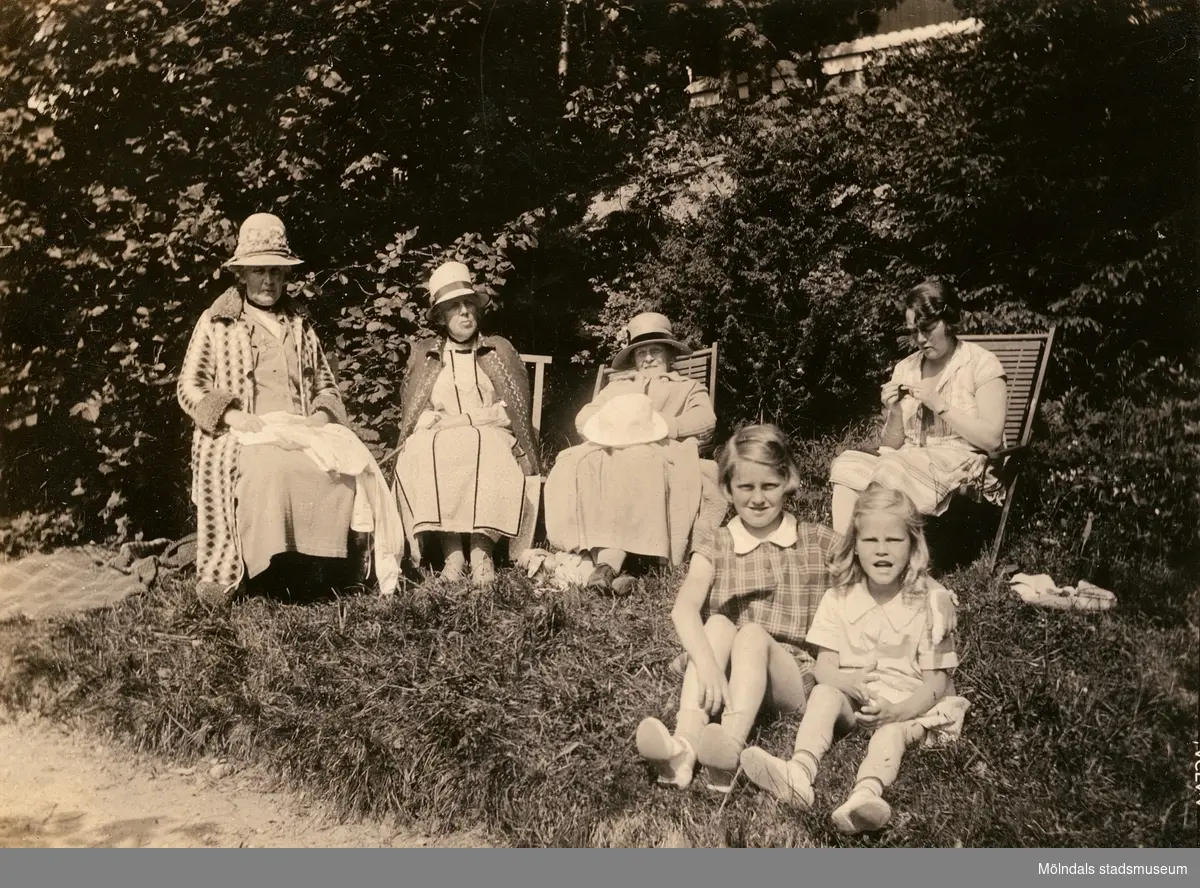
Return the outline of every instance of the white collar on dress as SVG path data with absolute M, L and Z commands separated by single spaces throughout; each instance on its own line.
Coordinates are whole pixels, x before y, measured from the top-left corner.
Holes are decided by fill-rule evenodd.
M 781 523 L 772 534 L 764 538 L 757 538 L 746 529 L 740 517 L 735 516 L 727 525 L 733 540 L 735 554 L 745 555 L 757 548 L 762 542 L 769 542 L 784 548 L 794 546 L 798 539 L 797 520 L 791 513 L 784 512 Z
M 845 609 L 846 619 L 851 623 L 855 623 L 863 616 L 876 608 L 882 610 L 893 629 L 900 630 L 925 611 L 927 604 L 927 599 L 924 586 L 920 585 L 915 589 L 901 592 L 884 605 L 879 605 L 872 596 L 865 581 L 860 581 L 851 588 L 846 598 Z
M 959 339 L 954 352 L 946 364 L 934 379 L 937 383 L 937 389 L 939 393 L 955 375 L 960 367 L 968 361 L 968 350 L 974 344 Z M 923 360 L 922 353 L 918 351 L 911 354 L 900 363 L 907 365 L 905 382 L 918 383 L 923 379 L 921 375 Z

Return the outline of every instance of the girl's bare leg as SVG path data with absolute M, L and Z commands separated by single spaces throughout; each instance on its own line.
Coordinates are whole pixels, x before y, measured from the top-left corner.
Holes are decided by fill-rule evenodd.
M 786 761 L 770 755 L 758 747 L 747 748 L 741 755 L 741 765 L 749 779 L 784 802 L 803 809 L 811 806 L 813 801 L 812 782 L 816 775 L 820 760 L 832 744 L 835 732 L 839 727 L 848 728 L 854 724 L 854 716 L 849 699 L 839 690 L 831 686 L 817 684 L 807 702 L 804 717 L 798 730 L 792 758 Z
M 751 623 L 740 628 L 733 642 L 729 676 L 730 699 L 723 712 L 720 724 L 711 724 L 704 729 L 697 752 L 700 761 L 708 767 L 732 772 L 736 770 L 741 752 L 768 693 L 774 706 L 782 712 L 803 712 L 805 705 L 806 691 L 811 684 L 811 676 L 806 674 L 790 651 L 777 642 L 761 625 Z
M 636 737 L 637 748 L 641 757 L 654 764 L 659 783 L 684 787 L 691 783 L 696 762 L 695 749 L 700 733 L 709 720 L 708 712 L 701 708 L 698 674 L 694 663 L 688 661 L 676 719 L 676 728 L 673 734 L 658 718 L 646 718 L 638 726 Z M 728 619 L 720 615 L 713 615 L 705 624 L 705 632 L 719 667 L 724 669 L 728 663 L 736 629 Z
M 885 724 L 873 733 L 867 753 L 858 771 L 856 783 L 846 800 L 831 816 L 836 828 L 847 834 L 879 830 L 890 821 L 891 809 L 881 795 L 896 779 L 906 748 L 921 741 L 927 730 L 915 722 Z

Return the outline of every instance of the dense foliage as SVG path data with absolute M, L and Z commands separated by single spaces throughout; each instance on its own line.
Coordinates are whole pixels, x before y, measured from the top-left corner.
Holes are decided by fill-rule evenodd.
M 218 268 L 233 246 L 238 220 L 258 209 L 282 214 L 309 270 L 300 285 L 340 356 L 354 417 L 372 435 L 393 436 L 395 373 L 421 320 L 414 308 L 430 266 L 451 255 L 471 259 L 484 285 L 498 291 L 503 331 L 528 350 L 569 355 L 576 305 L 554 293 L 555 268 L 527 265 L 520 281 L 511 280 L 511 258 L 535 244 L 529 224 L 547 213 L 579 217 L 598 184 L 612 178 L 658 123 L 681 111 L 693 46 L 714 47 L 719 66 L 749 63 L 751 50 L 767 52 L 758 24 L 781 9 L 842 34 L 852 3 L 802 0 L 621 5 L 614 0 L 516 1 L 369 0 L 309 5 L 279 2 L 115 0 L 106 4 L 21 0 L 0 21 L 0 229 L 5 250 L 0 255 L 0 407 L 7 423 L 0 515 L 28 512 L 20 521 L 51 538 L 74 527 L 84 534 L 173 531 L 186 519 L 187 424 L 172 401 L 174 376 L 195 317 L 230 280 Z
M 930 275 L 955 279 L 964 297 L 971 332 L 1035 331 L 1057 324 L 1058 336 L 1047 384 L 1048 425 L 1039 429 L 1039 523 L 1064 541 L 1079 537 L 1088 510 L 1100 516 L 1099 540 L 1125 554 L 1187 553 L 1195 544 L 1200 508 L 1195 486 L 1200 408 L 1195 346 L 1200 328 L 1193 292 L 1196 227 L 1195 89 L 1193 64 L 1172 48 L 1195 45 L 1196 9 L 1137 3 L 980 2 L 960 4 L 985 22 L 981 33 L 921 46 L 868 77 L 866 90 L 850 93 L 792 92 L 787 103 L 763 102 L 742 113 L 708 115 L 659 134 L 646 151 L 614 255 L 630 257 L 602 283 L 608 301 L 594 330 L 612 343 L 632 310 L 652 305 L 681 320 L 693 338 L 723 343 L 721 419 L 728 424 L 765 417 L 804 437 L 830 431 L 876 407 L 878 385 L 910 346 L 898 338 L 903 290 Z M 659 213 L 682 163 L 716 192 L 681 221 Z
M 1195 6 L 1136 0 L 959 0 L 984 26 L 978 34 L 924 45 L 870 76 L 866 92 L 833 94 L 822 88 L 815 48 L 856 34 L 855 3 L 812 0 L 719 0 L 621 5 L 613 0 L 511 2 L 372 0 L 303 6 L 276 2 L 117 0 L 106 5 L 24 1 L 0 25 L 0 228 L 6 248 L 0 255 L 0 406 L 6 422 L 0 511 L 26 539 L 48 543 L 75 534 L 175 533 L 187 523 L 187 423 L 174 402 L 174 378 L 193 320 L 230 280 L 219 271 L 243 216 L 260 208 L 281 213 L 308 265 L 299 283 L 336 355 L 354 421 L 380 453 L 395 439 L 395 376 L 421 323 L 422 280 L 446 256 L 466 258 L 498 299 L 491 323 L 525 350 L 555 355 L 547 435 L 557 445 L 586 384 L 567 359 L 604 355 L 630 311 L 658 305 L 677 317 L 688 336 L 723 343 L 719 414 L 725 426 L 762 415 L 804 436 L 835 429 L 873 404 L 879 377 L 898 356 L 896 296 L 931 272 L 956 278 L 968 298 L 973 330 L 1030 329 L 1057 322 L 1063 335 L 1050 380 L 1054 429 L 1085 429 L 1088 446 L 1108 455 L 1114 427 L 1169 429 L 1157 416 L 1185 417 L 1172 471 L 1183 471 L 1196 452 L 1192 261 L 1195 238 Z M 762 76 L 752 78 L 752 101 L 687 112 L 688 74 L 725 76 L 790 56 L 801 76 L 784 96 L 771 96 Z M 1176 549 L 1200 519 L 1194 495 L 1175 493 L 1170 507 L 1141 487 L 1175 530 L 1152 545 Z M 595 194 L 623 185 L 637 191 L 623 209 L 600 218 L 588 211 Z M 1128 389 L 1139 370 L 1166 362 L 1184 383 Z M 1045 466 L 1070 478 L 1070 454 L 1053 453 Z M 1114 373 L 1116 355 L 1132 370 Z

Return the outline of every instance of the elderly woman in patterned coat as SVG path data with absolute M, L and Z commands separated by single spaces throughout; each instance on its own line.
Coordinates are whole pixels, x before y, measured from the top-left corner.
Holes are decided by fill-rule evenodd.
M 470 545 L 470 581 L 481 588 L 495 580 L 493 548 L 502 537 L 524 539 L 536 514 L 538 486 L 528 480 L 539 474 L 539 462 L 531 425 L 531 402 L 527 370 L 513 346 L 503 337 L 480 334 L 479 319 L 490 298 L 474 287 L 469 269 L 459 262 L 447 262 L 436 270 L 429 281 L 429 321 L 446 332 L 414 343 L 405 372 L 401 393 L 402 409 L 394 487 L 414 558 L 418 563 L 434 542 L 445 558 L 441 578 L 454 582 L 464 578 L 467 562 L 465 543 Z
M 293 552 L 327 558 L 346 558 L 355 493 L 354 478 L 321 470 L 303 452 L 265 445 L 242 446 L 234 432 L 261 432 L 265 425 L 261 415 L 278 411 L 307 417 L 306 424 L 316 428 L 332 422 L 347 424 L 346 412 L 334 377 L 311 323 L 285 291 L 290 267 L 301 263 L 288 246 L 284 224 L 272 214 L 254 214 L 242 224 L 235 256 L 225 264 L 236 270 L 239 280 L 204 311 L 192 334 L 177 387 L 178 402 L 195 424 L 192 452 L 192 496 L 198 518 L 197 595 L 211 603 L 227 602 L 244 577 L 263 573 L 276 553 Z

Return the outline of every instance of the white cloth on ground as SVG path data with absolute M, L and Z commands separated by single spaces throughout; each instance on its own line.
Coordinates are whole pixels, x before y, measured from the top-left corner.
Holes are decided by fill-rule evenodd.
M 1077 586 L 1057 586 L 1051 576 L 1046 574 L 1030 575 L 1018 572 L 1010 578 L 1010 584 L 1018 596 L 1027 603 L 1054 609 L 1095 611 L 1100 610 L 1108 610 L 1116 605 L 1116 596 L 1110 591 L 1097 586 L 1085 580 L 1081 580 Z

